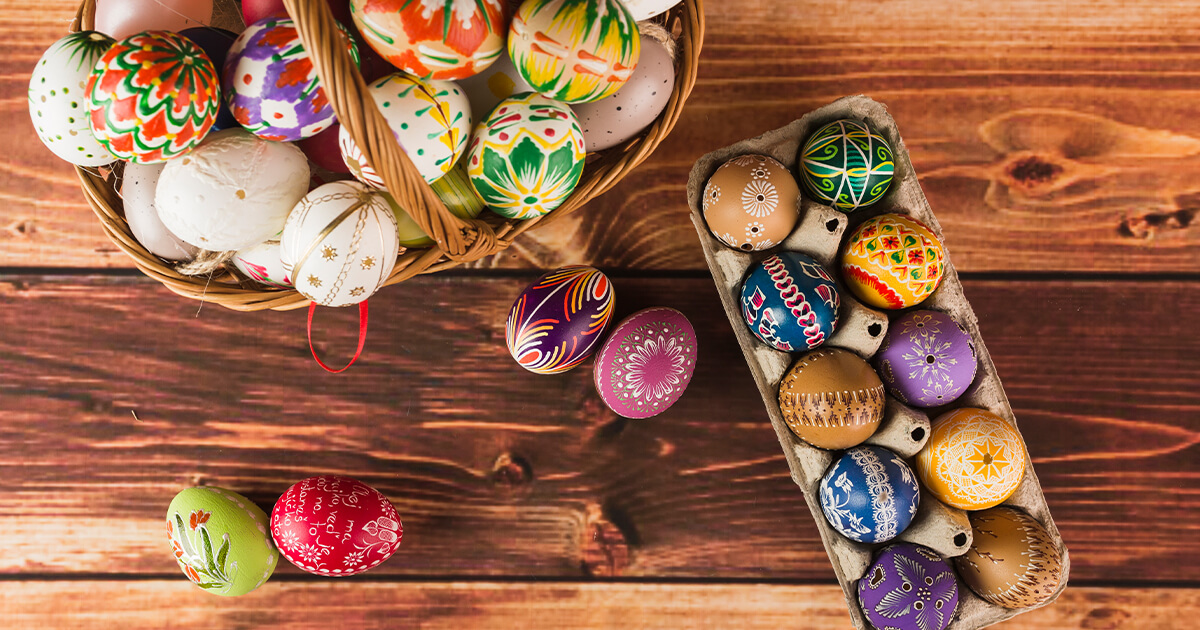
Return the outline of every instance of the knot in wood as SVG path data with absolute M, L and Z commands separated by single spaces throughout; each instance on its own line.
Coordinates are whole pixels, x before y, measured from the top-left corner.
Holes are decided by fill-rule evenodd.
M 520 456 L 505 452 L 500 455 L 494 463 L 491 475 L 492 483 L 499 487 L 511 489 L 528 484 L 532 479 L 533 475 L 531 467 L 527 460 Z
M 1043 187 L 1052 182 L 1064 172 L 1064 168 L 1060 165 L 1053 162 L 1038 154 L 1032 154 L 1013 160 L 1005 170 L 1015 185 L 1027 189 Z
M 595 577 L 614 577 L 622 575 L 630 563 L 631 554 L 627 537 L 620 527 L 613 523 L 598 504 L 589 504 L 586 509 L 581 565 L 585 574 Z

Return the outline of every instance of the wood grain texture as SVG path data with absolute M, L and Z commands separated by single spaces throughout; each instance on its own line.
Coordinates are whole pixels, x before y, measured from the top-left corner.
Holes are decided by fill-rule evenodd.
M 302 313 L 240 314 L 183 302 L 146 280 L 96 277 L 56 279 L 5 278 L 0 286 L 0 408 L 7 411 L 0 429 L 0 573 L 167 574 L 174 570 L 159 520 L 172 495 L 185 486 L 210 483 L 240 491 L 268 509 L 286 486 L 314 473 L 355 475 L 391 497 L 405 520 L 405 547 L 375 573 L 381 576 L 608 576 L 827 580 L 831 572 L 807 508 L 792 483 L 754 386 L 708 279 L 616 279 L 619 315 L 650 305 L 673 306 L 690 316 L 698 332 L 700 359 L 694 382 L 680 403 L 658 419 L 621 422 L 598 401 L 587 367 L 553 378 L 526 373 L 506 355 L 502 322 L 514 297 L 529 278 L 424 278 L 374 298 L 367 354 L 349 373 L 334 377 L 315 368 L 304 345 Z M 1200 342 L 1181 313 L 1200 312 L 1197 283 L 1147 282 L 1116 283 L 975 281 L 964 284 L 1025 436 L 1055 518 L 1073 555 L 1073 580 L 1197 580 L 1196 540 L 1186 533 L 1200 515 L 1194 496 L 1199 490 Z M 317 314 L 318 348 L 327 358 L 351 352 L 354 313 L 324 308 Z
M 1200 229 L 1195 218 L 1200 206 L 1200 121 L 1192 113 L 1196 95 L 1190 80 L 1200 69 L 1200 54 L 1192 42 L 1200 29 L 1200 16 L 1189 3 L 1144 0 L 992 3 L 982 0 L 897 0 L 869 3 L 808 3 L 784 6 L 764 0 L 707 3 L 708 31 L 699 82 L 675 132 L 634 175 L 572 217 L 521 239 L 511 250 L 476 264 L 485 267 L 549 267 L 578 261 L 636 269 L 704 269 L 688 223 L 683 189 L 692 161 L 708 151 L 786 124 L 805 112 L 845 94 L 864 93 L 890 105 L 960 270 L 1196 271 L 1200 266 Z M 42 51 L 63 33 L 76 5 L 70 0 L 48 0 L 37 5 L 0 0 L 0 28 L 5 54 L 0 62 L 0 123 L 12 131 L 0 162 L 0 266 L 128 267 L 131 263 L 105 240 L 76 187 L 71 171 L 38 143 L 27 117 L 24 93 L 30 69 Z
M 778 630 L 782 629 L 841 630 L 849 623 L 840 589 L 831 585 L 700 585 L 458 582 L 438 583 L 421 582 L 383 583 L 350 579 L 267 584 L 258 591 L 239 598 L 222 598 L 198 591 L 180 575 L 179 579 L 130 582 L 8 582 L 0 593 L 0 607 L 6 612 L 5 627 L 17 630 L 45 628 L 45 610 L 60 610 L 53 627 L 63 630 L 119 626 L 127 630 L 212 627 L 217 628 L 283 627 L 296 630 L 338 627 L 508 630 L 542 628 L 561 630 L 624 628 L 643 630 Z M 1073 587 L 1055 605 L 1027 613 L 1001 625 L 1006 630 L 1054 630 L 1185 629 L 1200 611 L 1200 593 L 1189 590 Z

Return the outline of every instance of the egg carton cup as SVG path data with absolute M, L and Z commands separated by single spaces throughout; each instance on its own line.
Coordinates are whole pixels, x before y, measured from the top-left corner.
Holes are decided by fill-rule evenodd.
M 879 214 L 894 212 L 915 217 L 943 239 L 942 229 L 925 198 L 894 120 L 882 104 L 862 95 L 843 98 L 809 113 L 784 127 L 707 154 L 694 163 L 687 189 L 691 216 L 725 310 L 759 390 L 795 481 L 808 503 L 846 600 L 855 628 L 870 630 L 857 601 L 857 580 L 865 574 L 877 550 L 893 542 L 869 545 L 854 542 L 841 535 L 827 523 L 820 505 L 819 485 L 836 452 L 816 448 L 795 437 L 785 423 L 778 402 L 778 384 L 796 357 L 768 347 L 755 338 L 740 315 L 741 283 L 753 265 L 777 251 L 798 251 L 812 256 L 833 272 L 845 230 Z M 886 197 L 874 206 L 847 214 L 801 196 L 799 225 L 779 247 L 763 252 L 743 252 L 726 247 L 710 234 L 701 211 L 701 194 L 708 179 L 725 161 L 744 154 L 770 155 L 796 173 L 798 150 L 807 137 L 827 123 L 848 118 L 867 121 L 887 139 L 894 151 L 895 175 Z M 978 356 L 978 370 L 972 388 L 947 408 L 976 407 L 985 409 L 1017 423 L 952 262 L 947 253 L 946 272 L 938 289 L 918 307 L 948 313 L 964 326 L 972 337 Z M 1046 602 L 1030 608 L 1008 609 L 984 602 L 960 581 L 960 604 L 950 630 L 971 630 L 993 625 L 1023 612 L 1052 603 L 1066 587 L 1070 566 L 1068 553 L 1054 523 L 1031 462 L 1027 461 L 1024 478 L 1017 490 L 1004 504 L 1022 509 L 1045 526 L 1062 554 L 1063 574 L 1057 591 Z M 973 538 L 966 512 L 943 504 L 922 487 L 919 511 L 911 525 L 896 540 L 928 546 L 947 559 L 967 553 Z M 864 306 L 843 288 L 838 329 L 826 344 L 847 349 L 868 360 L 876 353 L 888 328 L 888 314 Z M 905 405 L 888 395 L 881 427 L 866 443 L 887 448 L 910 460 L 925 444 L 931 432 L 929 415 Z
M 283 0 L 284 9 L 291 17 L 339 122 L 380 176 L 397 202 L 435 243 L 431 248 L 413 248 L 401 253 L 385 285 L 397 284 L 420 274 L 433 273 L 478 260 L 504 250 L 523 232 L 561 219 L 607 191 L 646 160 L 673 129 L 695 84 L 705 29 L 703 0 L 685 0 L 653 19 L 676 37 L 675 83 L 665 109 L 652 124 L 632 139 L 590 156 L 579 182 L 564 203 L 545 215 L 524 220 L 508 219 L 489 212 L 474 219 L 463 219 L 449 211 L 402 150 L 359 73 L 325 0 Z M 244 285 L 231 271 L 209 277 L 188 275 L 147 250 L 133 235 L 124 216 L 123 204 L 114 187 L 115 169 L 75 168 L 84 194 L 110 241 L 132 259 L 138 269 L 176 294 L 242 311 L 270 309 L 287 310 L 306 307 L 310 301 L 294 289 Z M 97 0 L 81 0 L 70 31 L 93 29 Z

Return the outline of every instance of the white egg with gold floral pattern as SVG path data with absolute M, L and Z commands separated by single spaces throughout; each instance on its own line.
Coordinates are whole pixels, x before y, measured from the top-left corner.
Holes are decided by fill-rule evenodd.
M 355 181 L 336 181 L 318 187 L 301 199 L 287 219 L 281 238 L 281 260 L 296 289 L 306 297 L 323 306 L 347 306 L 364 301 L 379 289 L 390 275 L 400 251 L 396 219 L 390 206 L 379 192 Z
M 472 123 L 470 105 L 466 96 L 458 85 L 450 81 L 426 81 L 401 72 L 378 79 L 368 88 L 373 99 L 391 128 L 397 140 L 426 182 L 436 181 L 451 169 L 465 150 L 470 136 Z M 351 137 L 346 127 L 342 125 L 339 135 L 339 144 L 346 165 L 358 179 L 376 188 L 385 189 L 382 178 L 366 160 L 364 154 Z

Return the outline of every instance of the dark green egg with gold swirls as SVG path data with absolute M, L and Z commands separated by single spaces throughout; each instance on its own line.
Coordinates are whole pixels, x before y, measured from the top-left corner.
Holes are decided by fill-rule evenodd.
M 872 127 L 864 121 L 842 119 L 828 124 L 812 134 L 804 144 L 799 157 L 799 170 L 805 190 L 817 202 L 832 206 L 845 212 L 872 205 L 882 199 L 888 190 L 894 175 L 894 155 L 888 142 Z

